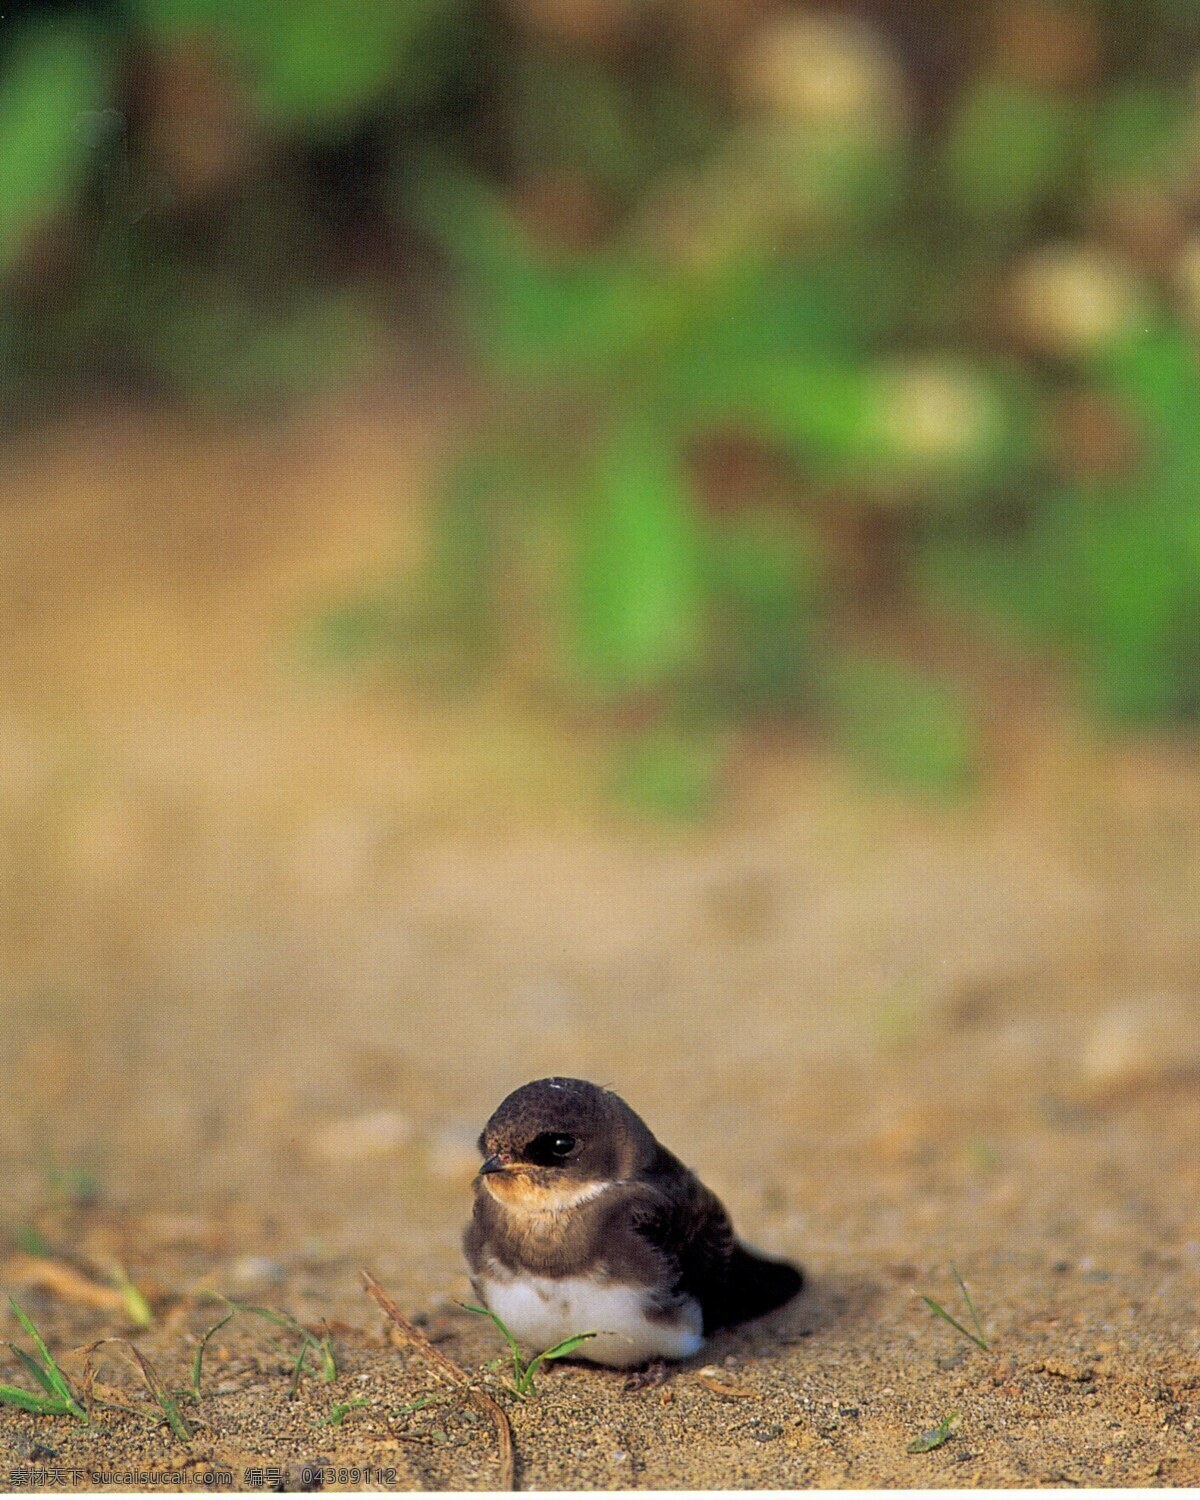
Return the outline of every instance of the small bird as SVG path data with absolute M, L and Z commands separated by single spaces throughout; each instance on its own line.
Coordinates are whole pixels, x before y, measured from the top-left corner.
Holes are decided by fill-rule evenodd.
M 623 1368 L 693 1356 L 711 1331 L 758 1317 L 784 1304 L 801 1290 L 804 1276 L 796 1266 L 761 1256 L 739 1242 L 723 1205 L 682 1162 L 660 1144 L 640 1117 L 617 1094 L 582 1080 L 558 1077 L 529 1082 L 506 1097 L 486 1124 L 478 1144 L 484 1160 L 475 1181 L 475 1209 L 463 1241 L 475 1293 L 522 1344 L 538 1352 L 581 1332 L 596 1332 L 577 1352 L 577 1358 Z

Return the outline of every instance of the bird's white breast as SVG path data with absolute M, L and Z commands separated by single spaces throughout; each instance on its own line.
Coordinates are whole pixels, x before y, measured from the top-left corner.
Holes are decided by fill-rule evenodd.
M 597 1276 L 552 1278 L 523 1274 L 505 1274 L 498 1269 L 480 1276 L 477 1286 L 486 1303 L 522 1345 L 535 1354 L 578 1333 L 595 1332 L 597 1336 L 579 1347 L 576 1357 L 611 1366 L 632 1367 L 653 1359 L 683 1359 L 697 1352 L 703 1342 L 701 1309 L 693 1299 L 687 1299 L 673 1315 L 665 1319 L 646 1317 L 646 1291 Z

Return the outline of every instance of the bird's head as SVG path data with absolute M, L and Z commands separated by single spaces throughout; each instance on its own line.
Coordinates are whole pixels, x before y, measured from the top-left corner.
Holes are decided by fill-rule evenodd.
M 640 1118 L 615 1094 L 580 1079 L 550 1078 L 528 1083 L 510 1094 L 493 1113 L 479 1138 L 479 1148 L 484 1158 L 477 1182 L 507 1208 L 562 1210 L 595 1195 L 614 1182 L 627 1177 L 652 1158 L 655 1140 Z

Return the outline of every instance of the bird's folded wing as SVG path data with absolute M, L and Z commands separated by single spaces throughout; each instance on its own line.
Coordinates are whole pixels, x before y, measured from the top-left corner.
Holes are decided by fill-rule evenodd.
M 724 1285 L 736 1245 L 732 1224 L 719 1199 L 682 1165 L 665 1181 L 640 1197 L 634 1222 L 635 1232 L 672 1264 L 674 1272 L 674 1293 L 694 1297 L 705 1311 Z

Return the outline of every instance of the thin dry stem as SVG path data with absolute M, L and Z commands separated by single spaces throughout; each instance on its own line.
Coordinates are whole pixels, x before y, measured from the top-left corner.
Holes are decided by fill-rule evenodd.
M 498 1489 L 506 1491 L 515 1490 L 515 1453 L 512 1429 L 506 1414 L 493 1398 L 473 1386 L 467 1372 L 435 1346 L 428 1337 L 402 1314 L 395 1303 L 368 1271 L 362 1270 L 361 1275 L 367 1292 L 385 1315 L 409 1342 L 442 1374 L 465 1392 L 474 1404 L 490 1418 L 496 1431 L 499 1448 L 501 1474 Z

